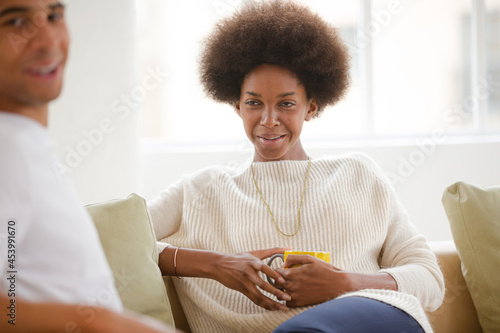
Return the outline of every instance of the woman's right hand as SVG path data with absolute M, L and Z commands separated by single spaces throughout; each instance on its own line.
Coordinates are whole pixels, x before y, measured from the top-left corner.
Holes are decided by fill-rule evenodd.
M 268 310 L 287 310 L 286 305 L 280 303 L 264 295 L 259 288 L 273 294 L 278 300 L 291 301 L 290 296 L 284 292 L 274 287 L 260 277 L 258 273 L 261 272 L 275 280 L 284 283 L 283 277 L 261 261 L 275 254 L 282 253 L 289 248 L 273 248 L 271 249 L 260 250 L 243 253 L 231 254 L 221 254 L 214 267 L 213 278 L 228 288 L 241 292 L 257 305 Z

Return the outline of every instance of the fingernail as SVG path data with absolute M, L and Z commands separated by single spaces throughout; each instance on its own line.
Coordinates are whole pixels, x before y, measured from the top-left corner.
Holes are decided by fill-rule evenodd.
M 289 301 L 293 300 L 292 299 L 291 296 L 287 294 L 283 294 L 282 296 L 282 300 Z
M 279 277 L 277 280 L 278 283 L 284 284 L 285 282 L 284 278 L 283 277 Z
M 278 308 L 280 308 L 280 310 L 284 311 L 288 311 L 288 307 L 284 305 L 282 305 Z

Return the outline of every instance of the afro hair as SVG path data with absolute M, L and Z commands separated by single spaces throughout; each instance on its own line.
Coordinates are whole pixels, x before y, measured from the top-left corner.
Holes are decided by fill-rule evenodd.
M 220 21 L 206 38 L 200 61 L 200 77 L 206 93 L 213 100 L 233 105 L 240 99 L 240 89 L 246 75 L 256 67 L 262 64 L 273 64 L 289 69 L 304 86 L 308 98 L 314 98 L 322 111 L 325 106 L 334 104 L 345 96 L 349 83 L 349 63 L 350 59 L 347 48 L 340 36 L 339 31 L 305 6 L 290 1 L 273 0 L 264 2 L 250 1 L 233 15 Z

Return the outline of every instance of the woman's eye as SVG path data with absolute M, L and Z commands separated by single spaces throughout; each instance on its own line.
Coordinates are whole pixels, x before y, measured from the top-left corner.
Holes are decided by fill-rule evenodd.
M 245 104 L 250 105 L 258 105 L 258 102 L 253 100 L 249 100 L 248 102 L 247 100 Z
M 287 107 L 291 107 L 295 105 L 294 103 L 290 102 L 284 102 L 283 101 L 282 106 Z

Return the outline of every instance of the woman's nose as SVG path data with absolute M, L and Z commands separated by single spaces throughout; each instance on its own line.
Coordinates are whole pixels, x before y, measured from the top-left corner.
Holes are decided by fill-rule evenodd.
M 267 108 L 263 111 L 261 120 L 260 125 L 270 128 L 272 127 L 279 126 L 280 122 L 279 124 L 278 116 L 277 112 L 271 108 Z

